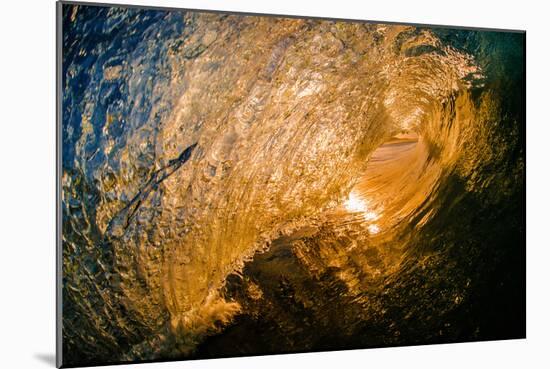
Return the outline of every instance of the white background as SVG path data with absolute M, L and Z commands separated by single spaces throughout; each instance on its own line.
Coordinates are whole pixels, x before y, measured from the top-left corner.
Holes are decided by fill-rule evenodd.
M 0 13 L 1 40 L 0 47 L 0 197 L 0 368 L 53 367 L 55 347 L 55 58 L 55 4 L 53 0 L 20 1 L 8 0 L 2 2 Z M 550 367 L 547 352 L 550 347 L 549 331 L 549 291 L 548 192 L 548 143 L 549 73 L 550 63 L 548 53 L 550 33 L 547 26 L 549 14 L 542 1 L 530 2 L 524 0 L 506 1 L 456 0 L 452 1 L 340 0 L 332 1 L 260 0 L 170 0 L 133 0 L 134 4 L 362 19 L 517 29 L 527 29 L 527 56 L 528 238 L 528 340 L 352 351 L 315 354 L 290 355 L 157 364 L 143 364 L 139 368 L 241 368 L 372 367 L 445 368 L 484 367 L 491 368 Z

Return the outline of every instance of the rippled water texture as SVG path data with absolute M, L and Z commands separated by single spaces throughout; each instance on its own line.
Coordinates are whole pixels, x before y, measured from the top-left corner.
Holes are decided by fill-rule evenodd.
M 63 5 L 62 70 L 63 352 L 65 365 L 290 352 L 514 338 L 525 336 L 525 257 L 524 34 L 334 21 Z

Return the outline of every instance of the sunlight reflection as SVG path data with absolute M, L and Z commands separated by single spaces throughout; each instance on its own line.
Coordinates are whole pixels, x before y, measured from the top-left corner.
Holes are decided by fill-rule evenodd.
M 379 226 L 375 224 L 372 224 L 368 226 L 368 229 L 369 233 L 374 234 L 376 234 L 380 232 L 380 228 Z
M 347 199 L 344 203 L 344 207 L 350 212 L 354 212 L 361 213 L 365 221 L 374 221 L 380 218 L 380 215 L 369 207 L 369 201 L 359 196 L 353 191 L 352 191 Z M 379 232 L 380 228 L 376 225 L 371 225 L 369 231 L 374 234 Z
M 349 196 L 347 200 L 344 203 L 344 205 L 348 211 L 353 212 L 366 212 L 367 210 L 367 205 L 365 201 L 359 197 L 352 191 Z

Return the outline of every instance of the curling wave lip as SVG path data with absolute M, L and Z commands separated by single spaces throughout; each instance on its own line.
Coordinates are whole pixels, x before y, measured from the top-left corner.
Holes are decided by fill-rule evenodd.
M 463 301 L 476 276 L 483 280 L 491 262 L 506 262 L 500 248 L 519 234 L 514 209 L 522 183 L 521 140 L 520 120 L 510 106 L 519 93 L 518 82 L 509 82 L 517 68 L 502 64 L 514 61 L 509 47 L 522 41 L 511 35 L 393 25 L 184 12 L 167 12 L 66 5 L 63 20 L 63 155 L 62 192 L 63 240 L 63 342 L 68 362 L 147 359 L 201 356 L 196 347 L 210 337 L 227 333 L 228 347 L 259 353 L 329 348 L 333 342 L 358 342 L 364 345 L 396 345 L 442 334 L 451 339 L 463 334 L 444 325 L 458 302 Z M 236 345 L 231 325 L 247 314 L 271 329 L 255 330 L 280 335 L 251 340 L 246 327 L 242 345 Z M 498 238 L 489 240 L 478 232 L 480 222 Z M 212 356 L 221 355 L 220 346 L 212 345 Z M 399 135 L 401 131 L 418 132 L 418 137 Z M 414 322 L 433 326 L 415 329 Z M 483 250 L 500 250 L 495 257 Z M 318 337 L 337 337 L 323 343 Z

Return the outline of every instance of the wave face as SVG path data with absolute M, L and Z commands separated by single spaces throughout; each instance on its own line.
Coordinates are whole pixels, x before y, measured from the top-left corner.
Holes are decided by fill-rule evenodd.
M 289 352 L 523 337 L 525 332 L 524 34 L 317 20 L 63 5 L 62 155 L 63 263 L 63 353 L 66 363 L 75 364 Z

